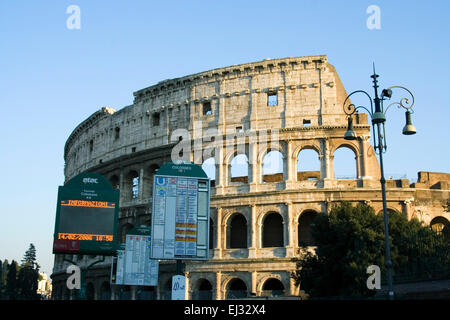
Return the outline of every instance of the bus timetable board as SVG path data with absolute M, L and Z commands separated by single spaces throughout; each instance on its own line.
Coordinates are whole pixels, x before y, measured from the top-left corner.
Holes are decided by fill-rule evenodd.
M 109 181 L 102 176 L 94 173 L 85 173 L 77 176 L 72 179 L 64 186 L 60 186 L 58 190 L 57 210 L 56 214 L 54 238 L 53 253 L 84 254 L 114 255 L 116 251 L 116 241 L 119 203 L 119 191 L 113 189 Z
M 209 255 L 209 219 L 210 213 L 209 208 L 210 180 L 200 166 L 193 164 L 176 164 L 168 162 L 158 170 L 154 176 L 153 189 L 151 257 L 155 259 L 202 260 L 207 260 Z
M 142 226 L 140 227 L 134 228 L 127 233 L 126 237 L 125 250 L 117 250 L 117 255 L 116 266 L 114 266 L 114 260 L 112 270 L 116 270 L 111 275 L 111 283 L 119 285 L 157 286 L 158 280 L 158 271 L 159 267 L 158 260 L 150 259 L 150 245 L 151 241 L 150 232 L 150 227 Z

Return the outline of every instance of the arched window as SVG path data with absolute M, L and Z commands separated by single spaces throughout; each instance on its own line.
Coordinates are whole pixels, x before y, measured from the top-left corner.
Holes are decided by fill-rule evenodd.
M 444 228 L 449 226 L 449 221 L 445 218 L 441 216 L 439 216 L 434 218 L 433 218 L 430 223 L 430 226 L 432 230 L 439 234 L 440 234 L 443 232 Z
M 269 182 L 278 182 L 283 181 L 283 157 L 282 153 L 276 150 L 274 150 L 269 152 L 264 156 L 262 164 L 263 164 L 262 171 L 263 177 L 262 181 L 266 183 Z
M 210 157 L 203 162 L 202 167 L 202 168 L 210 179 L 211 181 L 211 186 L 215 186 L 216 174 L 216 168 L 215 161 L 214 157 Z
M 303 212 L 299 218 L 298 225 L 298 245 L 301 246 L 311 246 L 315 245 L 315 242 L 311 232 L 311 226 L 313 222 L 317 215 L 316 211 L 310 210 L 306 210 L 308 211 Z
M 196 300 L 212 300 L 212 286 L 210 282 L 208 280 L 204 279 L 200 279 L 198 282 L 197 287 L 199 289 L 195 291 L 193 295 L 193 299 Z
M 297 181 L 312 180 L 318 180 L 321 178 L 320 171 L 320 164 L 319 155 L 316 150 L 307 148 L 309 149 L 302 149 L 299 153 L 297 157 Z
M 138 198 L 139 192 L 139 177 L 137 176 L 132 178 L 132 198 L 134 199 Z
M 138 197 L 139 193 L 139 175 L 137 171 L 133 170 L 131 170 L 126 176 L 124 188 L 125 188 L 125 195 L 127 200 L 135 199 Z
M 334 175 L 335 179 L 356 179 L 357 177 L 356 155 L 353 150 L 346 146 L 342 146 L 335 150 L 334 155 L 334 159 L 333 163 L 334 169 Z
M 238 278 L 236 278 L 231 280 L 228 284 L 226 288 L 227 293 L 226 295 L 226 299 L 238 299 L 245 298 L 247 295 L 247 287 L 244 281 Z
M 242 214 L 234 214 L 230 219 L 228 237 L 229 235 L 229 248 L 247 248 L 247 222 L 245 218 Z
M 284 234 L 283 229 L 283 220 L 280 214 L 276 213 L 277 212 L 273 212 L 266 215 L 263 222 L 262 243 L 263 247 L 284 247 L 283 234 Z
M 120 185 L 119 178 L 117 175 L 113 175 L 112 177 L 111 175 L 110 182 L 111 184 L 114 189 L 120 189 Z
M 285 289 L 283 283 L 279 280 L 275 278 L 271 278 L 267 280 L 266 280 L 263 285 L 262 290 L 266 292 L 271 294 L 273 296 L 278 296 L 283 295 Z
M 248 183 L 248 159 L 246 155 L 244 154 L 237 154 L 232 160 L 230 164 L 230 172 L 231 182 L 237 182 Z

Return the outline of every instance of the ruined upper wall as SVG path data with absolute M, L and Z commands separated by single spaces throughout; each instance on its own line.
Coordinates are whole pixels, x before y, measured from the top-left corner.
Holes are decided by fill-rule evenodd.
M 144 89 L 134 92 L 134 104 L 116 111 L 109 108 L 103 108 L 81 123 L 72 133 L 66 143 L 64 156 L 66 163 L 65 173 L 67 178 L 98 164 L 133 152 L 155 148 L 169 143 L 171 133 L 176 129 L 183 128 L 192 131 L 195 123 L 201 123 L 203 128 L 213 127 L 218 129 L 219 135 L 242 130 L 256 130 L 293 128 L 306 126 L 315 127 L 340 126 L 345 127 L 347 123 L 342 107 L 346 93 L 334 67 L 328 63 L 325 55 L 315 56 L 265 60 L 257 62 L 216 69 L 175 79 L 166 80 Z M 275 98 L 275 105 L 269 105 L 269 99 Z M 367 123 L 365 117 L 356 123 Z M 205 108 L 211 109 L 205 113 Z

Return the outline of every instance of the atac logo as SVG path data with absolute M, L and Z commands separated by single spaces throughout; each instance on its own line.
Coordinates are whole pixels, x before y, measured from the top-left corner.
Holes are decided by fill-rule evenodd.
M 156 185 L 159 186 L 164 186 L 166 183 L 166 179 L 163 177 L 156 177 Z
M 98 179 L 96 178 L 90 178 L 86 177 L 88 178 L 83 178 L 83 180 L 82 180 L 84 184 L 98 184 Z

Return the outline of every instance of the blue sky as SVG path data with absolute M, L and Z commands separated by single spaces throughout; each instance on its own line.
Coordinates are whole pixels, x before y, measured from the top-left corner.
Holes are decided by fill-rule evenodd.
M 215 68 L 272 58 L 326 54 L 329 62 L 335 66 L 348 93 L 361 88 L 372 94 L 371 81 L 372 62 L 376 63 L 380 86 L 401 85 L 411 89 L 416 99 L 413 122 L 419 132 L 414 136 L 403 136 L 404 112 L 391 108 L 386 125 L 388 150 L 385 156 L 385 172 L 403 174 L 415 180 L 418 171 L 450 172 L 450 147 L 448 129 L 450 114 L 448 92 L 450 87 L 449 64 L 450 1 L 344 1 L 117 1 L 12 1 L 0 0 L 0 166 L 3 170 L 0 191 L 1 232 L 0 237 L 0 259 L 20 260 L 31 242 L 36 245 L 38 261 L 45 272 L 51 273 L 53 258 L 51 251 L 57 191 L 57 187 L 63 183 L 63 148 L 66 140 L 76 125 L 103 106 L 119 109 L 133 103 L 133 92 L 165 79 L 182 76 Z M 81 29 L 69 30 L 66 25 L 68 5 L 79 5 L 81 12 Z M 372 4 L 380 7 L 381 30 L 369 30 L 365 24 L 370 15 L 365 11 Z

